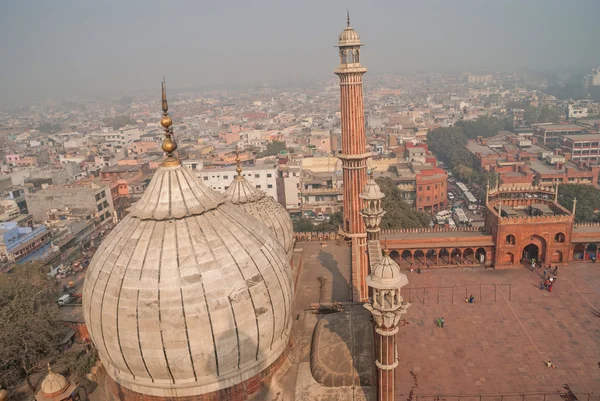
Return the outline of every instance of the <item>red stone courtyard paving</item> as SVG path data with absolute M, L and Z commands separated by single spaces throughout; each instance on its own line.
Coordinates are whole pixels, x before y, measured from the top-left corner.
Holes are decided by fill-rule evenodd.
M 458 286 L 469 283 L 512 283 L 512 300 L 508 301 L 508 287 L 498 287 L 494 304 L 494 286 L 482 287 L 483 303 L 479 298 L 479 287 L 471 285 L 467 291 L 476 297 L 476 304 L 465 304 L 464 299 L 465 290 L 461 286 L 455 290 L 455 303 L 451 304 L 451 288 L 440 292 L 440 304 L 437 304 L 437 291 L 429 290 L 422 305 L 422 290 L 418 296 L 411 290 L 412 305 L 405 316 L 408 324 L 400 328 L 398 338 L 399 366 L 397 370 L 397 400 L 405 400 L 412 389 L 415 395 L 466 395 L 546 392 L 564 391 L 563 384 L 568 384 L 574 393 L 595 392 L 594 401 L 600 398 L 600 264 L 574 264 L 559 269 L 558 281 L 551 294 L 538 288 L 542 271 L 537 269 L 534 273 L 524 268 L 505 270 L 430 270 L 418 275 L 408 273 L 409 287 Z M 446 323 L 444 330 L 434 325 L 434 319 L 442 315 Z M 549 358 L 558 367 L 554 370 L 543 365 Z M 406 300 L 408 291 L 402 290 Z M 425 401 L 434 399 L 420 398 Z

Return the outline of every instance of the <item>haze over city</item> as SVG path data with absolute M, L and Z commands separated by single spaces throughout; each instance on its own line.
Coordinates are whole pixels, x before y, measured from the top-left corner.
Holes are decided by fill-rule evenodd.
M 594 0 L 566 2 L 558 0 L 504 1 L 431 1 L 419 2 L 397 1 L 173 1 L 56 1 L 5 1 L 0 18 L 0 46 L 4 55 L 1 60 L 0 103 L 43 100 L 49 98 L 102 95 L 152 89 L 161 76 L 166 75 L 172 87 L 210 86 L 214 87 L 312 78 L 331 79 L 331 66 L 337 62 L 333 47 L 339 29 L 345 25 L 346 9 L 350 10 L 353 26 L 362 33 L 370 73 L 434 70 L 486 71 L 533 69 L 591 68 L 600 63 L 600 25 L 596 22 L 600 11 L 600 2 Z
M 0 142 L 0 401 L 600 401 L 600 280 L 597 261 L 600 237 L 600 1 L 510 0 L 384 1 L 260 1 L 51 0 L 6 2 L 1 11 Z

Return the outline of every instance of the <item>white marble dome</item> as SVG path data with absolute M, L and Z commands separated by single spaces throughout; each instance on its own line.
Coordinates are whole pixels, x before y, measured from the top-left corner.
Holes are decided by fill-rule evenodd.
M 362 192 L 359 196 L 360 198 L 368 200 L 379 200 L 384 198 L 385 194 L 381 191 L 380 187 L 375 180 L 372 175 L 370 175 L 364 187 Z
M 339 36 L 338 46 L 350 46 L 361 45 L 360 38 L 357 32 L 351 27 L 347 26 L 344 30 Z
M 83 294 L 84 317 L 91 337 L 110 376 L 118 383 L 128 389 L 143 394 L 164 397 L 190 396 L 208 393 L 233 386 L 257 374 L 272 364 L 282 355 L 288 343 L 291 326 L 292 287 L 290 265 L 285 251 L 266 226 L 225 200 L 222 196 L 209 189 L 190 171 L 177 164 L 159 168 L 141 199 L 107 237 L 96 252 L 87 272 Z
M 370 287 L 381 289 L 392 289 L 404 286 L 404 285 L 408 284 L 407 276 L 401 272 L 400 268 L 396 262 L 390 257 L 388 252 L 386 250 L 383 256 L 379 262 L 372 269 L 372 273 L 367 278 L 367 282 Z
M 257 189 L 242 176 L 238 173 L 227 190 L 225 198 L 246 212 L 256 218 L 272 230 L 275 236 L 283 246 L 289 258 L 291 258 L 294 246 L 293 225 L 289 214 L 285 208 L 274 199 L 263 192 Z
M 64 376 L 60 374 L 53 372 L 48 363 L 48 373 L 41 383 L 40 388 L 42 395 L 49 398 L 62 393 L 69 387 L 69 384 Z

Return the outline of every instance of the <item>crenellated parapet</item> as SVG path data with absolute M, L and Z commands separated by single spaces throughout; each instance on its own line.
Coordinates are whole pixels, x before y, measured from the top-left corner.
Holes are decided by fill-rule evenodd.
M 536 192 L 540 193 L 555 194 L 556 190 L 556 187 L 547 185 L 535 185 L 519 183 L 513 183 L 511 184 L 503 184 L 493 188 L 488 188 L 488 196 L 494 196 L 502 193 L 523 192 L 532 193 Z
M 600 222 L 595 222 L 593 223 L 578 223 L 574 224 L 574 229 L 585 228 L 591 228 L 598 227 L 600 230 Z
M 556 215 L 554 216 L 537 216 L 515 217 L 503 217 L 499 218 L 499 222 L 503 224 L 521 224 L 544 223 L 558 223 L 573 222 L 573 215 Z
M 442 228 L 438 226 L 432 228 L 428 227 L 414 228 L 390 229 L 382 229 L 381 232 L 383 234 L 394 234 L 417 233 L 440 232 L 477 232 L 482 230 L 476 227 L 456 227 L 452 228 L 450 227 L 446 227 Z
M 338 232 L 294 232 L 294 238 L 296 242 L 324 241 L 329 241 L 336 240 Z

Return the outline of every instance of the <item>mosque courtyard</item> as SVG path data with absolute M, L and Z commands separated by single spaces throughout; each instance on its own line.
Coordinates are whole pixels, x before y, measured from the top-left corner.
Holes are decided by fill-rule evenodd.
M 484 394 L 545 393 L 564 392 L 567 384 L 579 400 L 587 400 L 587 393 L 600 394 L 600 264 L 575 264 L 559 268 L 557 283 L 551 293 L 538 289 L 544 270 L 536 269 L 532 272 L 525 268 L 506 270 L 439 270 L 408 274 L 410 287 L 456 287 L 439 290 L 433 289 L 425 290 L 425 303 L 422 290 L 410 290 L 411 306 L 398 336 L 398 350 L 400 362 L 397 372 L 397 399 L 407 399 L 409 394 L 426 395 L 465 396 Z M 445 321 L 443 330 L 434 323 L 434 318 L 443 316 Z M 465 294 L 475 296 L 475 304 L 464 303 Z M 552 361 L 556 369 L 549 368 L 543 362 Z M 481 284 L 511 284 L 492 286 L 477 286 Z M 526 399 L 544 399 L 532 395 Z M 454 292 L 454 304 L 451 299 L 450 292 Z M 403 291 L 406 300 L 408 291 Z
M 588 400 L 587 393 L 593 393 L 591 400 L 600 400 L 600 264 L 574 263 L 559 269 L 557 282 L 551 293 L 539 289 L 544 269 L 532 272 L 524 267 L 506 270 L 456 269 L 424 269 L 421 274 L 406 272 L 410 283 L 402 292 L 406 302 L 410 296 L 411 305 L 398 335 L 399 366 L 396 371 L 396 400 L 433 401 L 438 394 L 447 400 L 472 399 L 468 396 L 490 395 L 489 399 L 522 400 L 522 396 L 508 395 L 527 393 L 526 400 L 544 400 L 544 393 L 566 393 L 566 384 L 579 400 Z M 296 244 L 303 248 L 304 266 L 297 294 L 297 306 L 306 307 L 320 296 L 323 302 L 349 300 L 347 247 L 329 243 L 323 248 L 317 242 Z M 327 277 L 324 287 L 319 293 L 317 282 L 319 276 Z M 436 325 L 435 319 L 443 316 L 446 322 L 443 329 Z M 465 303 L 465 294 L 475 296 L 475 304 Z M 557 369 L 544 365 L 550 359 Z M 554 396 L 546 395 L 545 400 L 550 401 Z

